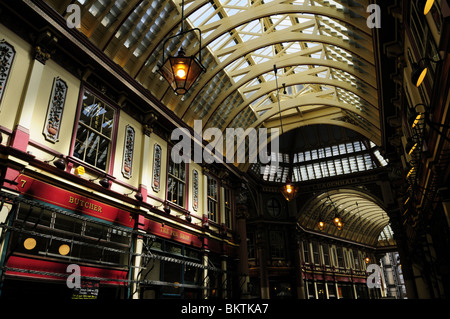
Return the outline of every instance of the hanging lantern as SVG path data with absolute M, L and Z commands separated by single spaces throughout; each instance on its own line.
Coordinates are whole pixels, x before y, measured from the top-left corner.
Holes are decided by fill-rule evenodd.
M 334 218 L 333 221 L 334 225 L 339 229 L 337 230 L 342 230 L 343 226 L 343 224 L 342 220 L 338 214 L 336 213 Z
M 317 225 L 319 229 L 319 230 L 323 231 L 324 229 L 326 224 L 325 223 L 322 219 L 320 219 Z
M 287 201 L 290 201 L 296 198 L 298 190 L 298 187 L 292 183 L 291 183 L 289 179 L 288 179 L 281 189 L 281 191 L 283 195 Z
M 169 56 L 159 70 L 159 73 L 168 81 L 172 88 L 177 94 L 182 95 L 186 94 L 191 87 L 204 69 L 200 62 L 193 56 L 185 56 L 185 52 L 184 48 L 180 48 L 177 57 Z
M 179 33 L 174 36 L 170 37 L 164 41 L 162 51 L 163 51 L 162 64 L 158 64 L 158 71 L 168 82 L 176 94 L 183 95 L 187 93 L 199 76 L 205 69 L 201 63 L 201 29 L 195 28 L 184 32 L 184 0 L 182 2 L 182 8 L 181 29 Z M 195 32 L 195 31 L 199 32 L 199 39 L 200 45 L 197 53 L 199 57 L 198 58 L 194 55 L 190 56 L 186 56 L 185 48 L 181 47 L 178 52 L 177 56 L 169 56 L 166 60 L 164 56 L 166 43 L 175 38 L 180 38 L 190 32 Z

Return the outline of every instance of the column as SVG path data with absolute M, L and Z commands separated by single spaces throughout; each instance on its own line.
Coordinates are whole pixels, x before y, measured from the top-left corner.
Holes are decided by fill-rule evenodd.
M 268 276 L 267 261 L 267 242 L 265 238 L 265 229 L 263 225 L 258 225 L 256 244 L 258 250 L 260 275 L 260 279 L 261 299 L 270 299 L 269 280 Z
M 226 274 L 227 268 L 227 256 L 222 256 L 222 260 L 221 269 L 223 270 L 222 279 L 221 277 L 222 283 L 222 299 L 227 299 L 227 288 L 228 284 L 227 279 L 227 272 Z
M 147 202 L 148 188 L 147 190 L 148 185 L 151 185 L 151 174 L 150 170 L 152 161 L 150 136 L 152 132 L 152 130 L 148 125 L 144 125 L 143 130 L 143 135 L 141 159 L 141 171 L 139 188 L 139 192 L 142 194 L 143 202 Z
M 250 281 L 249 276 L 248 253 L 247 243 L 246 222 L 246 218 L 248 217 L 248 213 L 247 206 L 239 203 L 236 207 L 236 229 L 240 239 L 239 250 L 239 262 L 238 269 L 240 278 L 239 283 L 242 288 L 241 295 L 241 299 L 246 299 L 250 298 L 250 294 L 248 290 L 248 285 Z
M 25 93 L 23 101 L 15 128 L 12 134 L 10 146 L 19 150 L 26 152 L 29 141 L 30 133 L 30 128 L 33 118 L 34 111 L 38 97 L 40 84 L 46 61 L 50 58 L 55 46 L 57 42 L 57 38 L 48 31 L 39 35 L 36 48 L 35 46 L 34 58 L 32 62 L 29 77 L 24 89 Z
M 296 285 L 297 297 L 299 299 L 306 299 L 305 287 L 304 286 L 303 274 L 301 264 L 302 266 L 302 257 L 301 242 L 300 238 L 295 240 L 294 251 L 293 255 L 294 257 L 294 261 L 295 281 Z
M 203 294 L 203 299 L 208 299 L 208 292 L 209 284 L 208 273 L 208 269 L 205 268 L 203 271 L 203 287 L 204 285 Z M 206 268 L 208 265 L 208 251 L 206 250 L 204 250 L 203 259 L 203 264 Z
M 143 239 L 140 235 L 135 241 L 135 256 L 133 266 L 133 270 L 132 274 L 133 274 L 132 280 L 137 281 L 141 280 L 141 264 L 142 256 L 141 256 L 143 249 Z M 131 298 L 134 299 L 139 299 L 140 293 L 140 285 L 136 282 L 134 282 L 131 286 Z

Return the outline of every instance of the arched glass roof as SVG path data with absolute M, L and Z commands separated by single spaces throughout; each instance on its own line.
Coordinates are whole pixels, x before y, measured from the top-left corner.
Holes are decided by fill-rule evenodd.
M 162 57 L 163 41 L 180 30 L 181 14 L 181 0 L 44 0 L 64 17 L 68 5 L 74 3 L 81 7 L 81 32 L 94 44 L 190 126 L 196 120 L 202 120 L 203 128 L 216 127 L 224 130 L 229 127 L 236 128 L 280 127 L 282 122 L 284 132 L 303 126 L 324 123 L 340 126 L 354 130 L 377 144 L 381 145 L 380 115 L 377 88 L 376 57 L 372 32 L 366 24 L 368 0 L 255 0 L 208 0 L 185 1 L 186 26 L 202 30 L 202 62 L 206 69 L 190 91 L 185 96 L 177 96 L 155 70 Z M 191 33 L 184 39 L 173 39 L 165 49 L 175 56 L 180 46 L 186 47 L 187 55 L 195 54 L 199 47 L 196 33 Z M 274 65 L 276 65 L 278 82 L 275 78 Z
M 285 183 L 287 179 L 295 183 L 315 180 L 374 170 L 388 165 L 387 160 L 381 155 L 379 147 L 361 135 L 351 130 L 336 126 L 323 124 L 298 128 L 282 135 L 280 139 L 279 153 L 271 152 L 271 162 L 266 164 L 258 162 L 251 165 L 250 170 L 255 176 L 269 182 Z
M 322 233 L 331 236 L 376 247 L 379 246 L 394 246 L 393 233 L 389 225 L 389 218 L 386 212 L 378 202 L 371 196 L 361 191 L 353 189 L 339 189 L 321 193 L 302 208 L 298 221 L 299 225 L 305 229 Z M 344 225 L 341 231 L 331 222 L 337 212 L 342 219 Z M 326 224 L 324 230 L 319 230 L 318 224 L 321 219 Z

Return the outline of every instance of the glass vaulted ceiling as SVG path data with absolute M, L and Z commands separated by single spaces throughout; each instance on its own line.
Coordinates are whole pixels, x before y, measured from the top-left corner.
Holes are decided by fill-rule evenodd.
M 320 194 L 308 203 L 302 208 L 302 213 L 298 219 L 298 223 L 302 228 L 313 231 L 319 232 L 318 225 L 319 221 L 325 222 L 325 227 L 321 232 L 330 236 L 340 237 L 350 241 L 356 242 L 376 247 L 395 246 L 395 242 L 392 229 L 390 225 L 390 220 L 386 212 L 376 199 L 361 190 L 343 189 L 331 190 Z M 335 227 L 332 221 L 336 213 L 341 217 L 344 226 L 341 231 Z
M 189 125 L 193 125 L 194 120 L 202 120 L 203 127 L 234 128 L 280 127 L 283 122 L 283 132 L 302 126 L 323 123 L 337 125 L 354 130 L 379 146 L 381 142 L 380 123 L 372 32 L 366 25 L 368 0 L 276 0 L 272 1 L 222 0 L 208 0 L 185 1 L 186 27 L 202 29 L 202 62 L 206 69 L 189 93 L 183 96 L 176 96 L 157 72 L 157 63 L 162 61 L 163 40 L 180 31 L 181 13 L 181 0 L 45 0 L 64 16 L 68 4 L 74 3 L 80 5 L 82 12 L 80 32 L 84 34 L 108 56 L 151 92 L 164 104 Z M 195 53 L 199 46 L 197 34 L 191 32 L 187 38 L 170 42 L 165 50 L 175 54 L 181 45 L 185 47 L 188 55 Z M 278 91 L 273 65 L 277 65 Z

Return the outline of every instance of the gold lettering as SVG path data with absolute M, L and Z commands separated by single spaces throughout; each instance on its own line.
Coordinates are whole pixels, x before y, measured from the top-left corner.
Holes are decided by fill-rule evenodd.
M 87 201 L 77 198 L 78 197 L 69 196 L 69 202 L 70 204 L 74 204 L 78 206 L 98 212 L 102 213 L 102 207 L 99 205 L 97 205 L 89 201 Z

